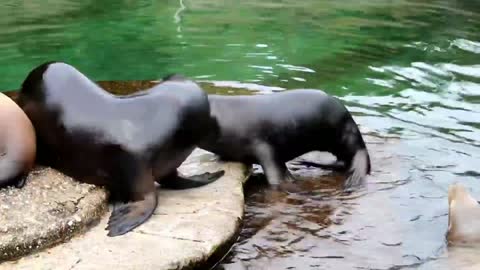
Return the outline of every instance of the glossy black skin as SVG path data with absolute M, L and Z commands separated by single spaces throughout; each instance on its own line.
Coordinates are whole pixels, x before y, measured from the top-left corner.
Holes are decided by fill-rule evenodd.
M 109 221 L 109 236 L 121 235 L 140 225 L 148 219 L 156 208 L 157 200 L 154 181 L 158 181 L 164 187 L 178 189 L 201 186 L 217 179 L 222 175 L 224 171 L 204 175 L 197 181 L 180 177 L 176 170 L 194 149 L 199 141 L 207 135 L 210 119 L 208 97 L 198 85 L 179 76 L 173 76 L 148 90 L 128 96 L 115 96 L 105 91 L 73 67 L 67 64 L 58 62 L 48 62 L 32 70 L 22 85 L 17 102 L 32 121 L 37 133 L 38 163 L 53 167 L 79 181 L 106 186 L 110 193 L 110 198 L 116 203 Z
M 233 96 L 209 95 L 212 117 L 217 120 L 217 128 L 211 128 L 212 132 L 208 138 L 200 144 L 201 148 L 219 155 L 221 159 L 252 164 L 260 164 L 264 171 L 270 184 L 275 185 L 282 181 L 293 178 L 286 167 L 285 163 L 299 156 L 311 151 L 328 151 L 337 157 L 337 164 L 315 164 L 321 167 L 332 169 L 348 170 L 351 166 L 354 155 L 360 150 L 365 150 L 365 162 L 364 171 L 370 174 L 370 161 L 365 144 L 357 125 L 344 105 L 337 99 L 319 90 L 303 89 L 298 89 L 273 94 L 249 96 Z M 357 183 L 350 182 L 362 182 L 364 176 L 360 175 L 348 182 L 345 188 L 350 188 Z

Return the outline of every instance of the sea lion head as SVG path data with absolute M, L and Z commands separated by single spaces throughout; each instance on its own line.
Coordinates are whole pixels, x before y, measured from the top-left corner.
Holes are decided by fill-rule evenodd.
M 469 245 L 480 244 L 480 205 L 470 194 L 463 185 L 457 183 L 450 186 L 448 192 L 448 202 L 449 206 L 447 239 L 449 243 L 454 244 Z

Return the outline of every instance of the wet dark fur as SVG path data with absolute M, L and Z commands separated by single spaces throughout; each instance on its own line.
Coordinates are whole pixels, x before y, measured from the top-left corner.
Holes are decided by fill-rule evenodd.
M 200 147 L 218 155 L 224 160 L 238 161 L 250 164 L 261 164 L 271 185 L 279 182 L 272 179 L 272 175 L 287 179 L 292 177 L 286 167 L 285 163 L 299 156 L 311 151 L 328 151 L 337 157 L 337 164 L 318 164 L 311 162 L 307 164 L 332 169 L 338 169 L 346 171 L 348 176 L 346 188 L 350 188 L 363 180 L 363 173 L 358 174 L 359 171 L 370 173 L 370 160 L 365 143 L 359 130 L 351 115 L 342 103 L 335 98 L 319 90 L 298 89 L 268 95 L 246 96 L 231 96 L 209 95 L 212 117 L 216 122 L 215 127 L 209 128 L 212 132 L 207 140 L 201 143 Z M 365 150 L 363 157 L 365 161 L 362 165 L 352 164 L 353 158 L 361 150 Z M 271 151 L 272 162 L 269 162 L 269 155 L 265 155 L 265 149 Z
M 223 175 L 223 170 L 192 179 L 179 176 L 176 169 L 194 149 L 200 140 L 206 136 L 211 121 L 207 96 L 196 84 L 179 76 L 171 76 L 175 82 L 165 79 L 158 85 L 136 95 L 119 97 L 107 93 L 71 66 L 58 62 L 48 62 L 32 70 L 23 83 L 18 98 L 18 103 L 32 121 L 37 133 L 37 163 L 53 167 L 77 180 L 88 183 L 106 186 L 110 193 L 110 200 L 115 203 L 108 227 L 109 237 L 124 234 L 146 221 L 156 208 L 157 202 L 154 180 L 166 188 L 179 189 L 202 186 L 215 180 Z

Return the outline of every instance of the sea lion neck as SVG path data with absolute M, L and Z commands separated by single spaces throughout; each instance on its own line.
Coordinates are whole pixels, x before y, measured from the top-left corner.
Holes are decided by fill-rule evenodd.
M 70 100 L 74 104 L 88 104 L 94 106 L 109 108 L 110 100 L 114 98 L 112 94 L 103 89 L 72 66 L 61 63 L 52 63 L 45 71 L 43 75 L 43 81 L 44 87 L 51 89 L 46 97 L 50 103 L 63 102 Z

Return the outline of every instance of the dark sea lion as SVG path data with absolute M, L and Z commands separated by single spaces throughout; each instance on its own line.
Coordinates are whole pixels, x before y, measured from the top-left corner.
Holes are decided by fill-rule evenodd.
M 0 188 L 11 185 L 21 188 L 25 183 L 26 178 L 33 167 L 35 162 L 36 150 L 36 136 L 34 128 L 28 117 L 14 101 L 4 94 L 0 92 Z
M 18 98 L 18 103 L 31 120 L 37 132 L 38 162 L 53 167 L 77 180 L 88 183 L 106 186 L 110 193 L 110 197 L 115 203 L 107 228 L 109 237 L 124 234 L 146 221 L 153 213 L 157 205 L 155 181 L 167 188 L 178 189 L 202 186 L 215 180 L 223 175 L 223 171 L 207 173 L 188 179 L 177 174 L 177 168 L 191 153 L 201 139 L 207 135 L 211 120 L 207 95 L 198 85 L 179 76 L 170 77 L 153 87 L 140 93 L 124 96 L 116 96 L 107 92 L 70 65 L 60 62 L 48 62 L 37 67 L 30 72 L 22 85 Z
M 370 158 L 365 144 L 357 125 L 344 105 L 337 99 L 319 90 L 299 89 L 266 95 L 246 96 L 231 96 L 209 95 L 212 118 L 216 119 L 217 127 L 212 127 L 208 139 L 202 142 L 199 147 L 218 155 L 224 160 L 228 160 L 261 165 L 270 184 L 277 185 L 283 180 L 293 179 L 287 168 L 285 163 L 299 156 L 311 151 L 328 151 L 337 157 L 337 164 L 315 164 L 320 167 L 347 170 L 348 177 L 343 185 L 347 189 L 358 186 L 362 183 L 366 174 L 371 174 Z

